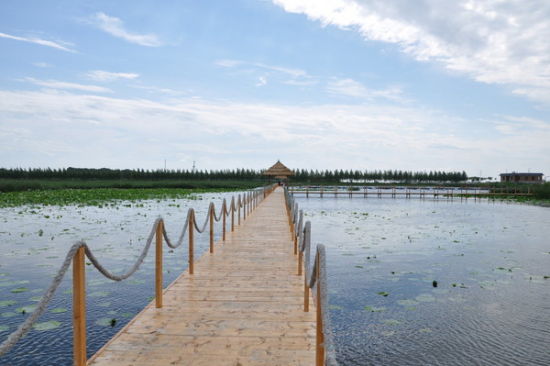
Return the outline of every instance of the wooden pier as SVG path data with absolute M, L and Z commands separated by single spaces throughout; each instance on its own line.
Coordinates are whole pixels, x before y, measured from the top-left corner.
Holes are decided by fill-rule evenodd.
M 384 188 L 357 188 L 353 189 L 323 188 L 295 187 L 289 189 L 289 193 L 295 196 L 308 197 L 350 197 L 361 197 L 365 198 L 372 197 L 376 197 L 380 198 L 385 197 L 395 198 L 399 197 L 406 198 L 445 198 L 449 199 L 458 198 L 462 199 L 475 198 L 494 198 L 514 196 L 532 196 L 531 192 L 524 193 L 515 191 L 508 191 L 504 189 L 497 191 L 491 191 L 486 188 L 453 188 L 437 187 L 433 189 L 428 189 L 420 187 L 410 188 L 382 187 Z
M 317 326 L 316 302 L 310 300 L 310 312 L 304 312 L 304 275 L 297 275 L 298 257 L 295 253 L 293 227 L 288 215 L 283 190 L 278 188 L 261 202 L 258 206 L 234 232 L 228 233 L 225 241 L 216 243 L 216 254 L 205 253 L 199 260 L 195 261 L 193 275 L 187 270 L 163 291 L 161 308 L 156 307 L 155 300 L 133 319 L 88 361 L 88 365 L 100 366 L 201 365 L 230 366 L 277 365 L 284 366 L 316 364 L 316 337 L 319 337 Z

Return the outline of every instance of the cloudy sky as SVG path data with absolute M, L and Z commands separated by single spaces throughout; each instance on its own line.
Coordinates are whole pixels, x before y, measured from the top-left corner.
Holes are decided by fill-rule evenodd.
M 63 167 L 162 168 L 166 158 L 168 168 L 190 168 L 195 160 L 198 169 L 266 168 L 279 159 L 292 168 L 335 169 L 465 170 L 469 175 L 495 176 L 502 171 L 550 171 L 550 2 L 537 0 L 360 0 L 56 1 L 2 0 L 0 4 L 0 167 Z

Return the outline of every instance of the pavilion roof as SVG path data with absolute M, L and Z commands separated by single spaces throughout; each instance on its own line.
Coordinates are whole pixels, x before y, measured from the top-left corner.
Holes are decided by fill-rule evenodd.
M 288 168 L 283 164 L 279 161 L 277 161 L 274 165 L 264 172 L 264 175 L 266 175 L 278 177 L 286 177 L 294 175 L 294 172 Z

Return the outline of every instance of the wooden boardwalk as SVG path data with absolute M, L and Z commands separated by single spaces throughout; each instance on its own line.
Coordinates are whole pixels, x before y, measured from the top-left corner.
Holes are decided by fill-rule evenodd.
M 315 304 L 311 299 L 310 312 L 303 312 L 304 292 L 304 277 L 297 275 L 297 256 L 293 254 L 293 244 L 282 189 L 278 188 L 261 203 L 233 233 L 229 233 L 225 242 L 216 244 L 215 254 L 206 253 L 196 262 L 193 276 L 186 271 L 164 290 L 164 308 L 157 309 L 153 301 L 88 361 L 88 365 L 101 366 L 199 365 L 220 366 L 315 365 L 316 312 Z

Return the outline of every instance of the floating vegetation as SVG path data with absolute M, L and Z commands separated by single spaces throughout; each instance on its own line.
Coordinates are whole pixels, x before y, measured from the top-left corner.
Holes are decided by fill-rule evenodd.
M 24 314 L 28 313 L 32 313 L 37 307 L 37 305 L 28 305 L 26 306 L 20 307 L 15 310 L 18 313 Z
M 329 305 L 329 310 L 343 310 L 343 307 L 342 307 L 338 305 Z
M 14 300 L 2 300 L 4 301 L 0 301 L 0 307 L 6 307 L 14 305 L 18 302 Z
M 63 313 L 67 312 L 67 309 L 65 308 L 59 307 L 57 308 L 51 309 L 50 312 L 55 314 L 56 313 Z
M 429 328 L 421 328 L 423 329 L 419 329 L 419 333 L 432 333 L 432 330 Z
M 1 314 L 2 317 L 7 318 L 17 316 L 20 314 L 13 312 L 5 312 Z
M 27 284 L 31 282 L 27 280 L 20 280 L 18 281 L 6 281 L 0 282 L 0 287 L 6 287 L 18 285 Z
M 386 308 L 384 307 L 378 307 L 366 306 L 365 305 L 364 310 L 371 312 L 382 312 L 386 310 Z
M 9 292 L 14 293 L 20 293 L 29 291 L 29 289 L 25 287 L 21 287 L 13 289 Z
M 384 319 L 383 322 L 386 325 L 395 326 L 400 324 L 402 323 L 398 320 L 394 319 Z
M 381 292 L 377 292 L 377 294 L 385 297 L 389 296 L 389 293 L 384 291 L 379 291 Z
M 0 207 L 14 207 L 28 205 L 66 206 L 70 205 L 93 206 L 101 207 L 108 203 L 113 204 L 122 201 L 132 201 L 145 200 L 162 199 L 175 198 L 200 199 L 193 194 L 201 193 L 234 191 L 231 189 L 216 188 L 212 189 L 193 189 L 171 188 L 134 188 L 130 189 L 118 188 L 94 188 L 90 189 L 63 189 L 41 190 L 28 190 L 16 192 L 7 192 L 0 195 Z M 27 212 L 33 214 L 39 214 L 35 209 Z M 125 204 L 128 208 L 132 205 Z
M 95 324 L 101 326 L 107 326 L 114 327 L 116 324 L 117 320 L 115 318 L 111 318 L 103 317 L 105 318 L 101 318 L 95 321 Z
M 107 291 L 94 291 L 96 292 L 92 292 L 87 296 L 92 297 L 105 297 L 109 295 L 110 293 Z
M 42 331 L 52 330 L 57 328 L 61 326 L 62 323 L 58 321 L 52 320 L 48 321 L 34 324 L 33 327 L 35 330 Z
M 5 332 L 9 330 L 9 326 L 5 325 L 0 325 L 0 332 Z

